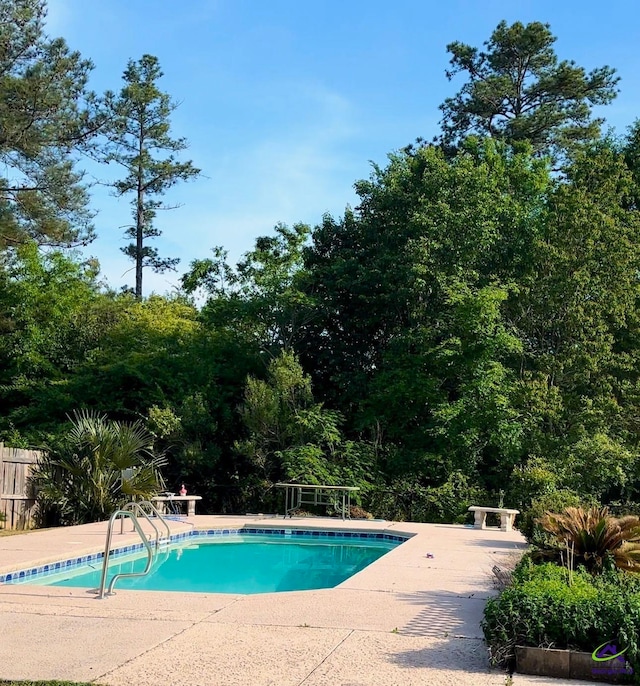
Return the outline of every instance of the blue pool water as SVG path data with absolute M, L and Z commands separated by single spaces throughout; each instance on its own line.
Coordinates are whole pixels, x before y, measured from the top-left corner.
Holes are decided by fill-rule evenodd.
M 327 588 L 335 586 L 361 570 L 398 545 L 399 541 L 348 538 L 339 536 L 323 540 L 313 539 L 293 540 L 286 536 L 253 534 L 206 538 L 188 539 L 159 551 L 149 574 L 143 577 L 118 579 L 115 590 L 122 589 L 245 594 Z M 102 561 L 94 561 L 90 564 L 54 574 L 32 578 L 23 582 L 35 584 L 94 588 L 99 587 Z M 139 553 L 110 560 L 108 579 L 117 573 L 143 570 L 146 564 L 146 554 Z

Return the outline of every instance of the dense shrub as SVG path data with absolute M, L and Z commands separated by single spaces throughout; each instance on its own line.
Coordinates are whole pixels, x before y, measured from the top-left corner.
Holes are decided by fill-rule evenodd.
M 373 519 L 373 515 L 361 507 L 356 505 L 351 505 L 350 510 L 349 516 L 353 519 Z
M 514 572 L 512 585 L 508 587 L 497 597 L 489 599 L 486 606 L 482 626 L 492 660 L 496 664 L 512 668 L 515 657 L 515 646 L 567 648 L 582 651 L 591 652 L 604 642 L 613 641 L 627 649 L 626 656 L 637 675 L 640 671 L 640 639 L 637 628 L 640 624 L 640 580 L 633 575 L 619 571 L 612 571 L 595 577 L 584 571 L 574 571 L 570 577 L 567 569 L 551 564 L 535 566 L 526 558 Z
M 528 508 L 522 511 L 521 515 L 516 520 L 516 525 L 529 544 L 547 546 L 552 542 L 553 537 L 544 530 L 537 520 L 543 517 L 546 512 L 562 512 L 568 507 L 576 507 L 586 504 L 596 504 L 591 502 L 585 503 L 585 499 L 573 491 L 561 489 L 549 493 L 534 500 Z
M 519 509 L 524 512 L 534 500 L 538 499 L 557 490 L 559 478 L 553 465 L 550 461 L 533 455 L 524 464 L 518 465 L 514 468 L 506 485 L 506 500 L 511 506 Z
M 88 411 L 79 411 L 74 414 L 65 437 L 43 456 L 31 476 L 31 484 L 37 490 L 38 521 L 40 525 L 80 524 L 108 519 L 112 512 L 134 498 L 147 499 L 162 489 L 163 484 L 159 469 L 165 464 L 164 456 L 153 455 L 152 437 L 141 422 L 125 423 L 109 420 L 106 416 Z
M 443 523 L 464 523 L 469 516 L 468 506 L 484 501 L 488 495 L 469 480 L 460 470 L 451 473 L 446 481 L 438 486 L 424 486 L 408 481 L 395 481 L 390 488 L 379 487 L 371 490 L 362 504 L 376 517 L 391 520 Z
M 542 527 L 556 538 L 559 545 L 567 545 L 567 554 L 571 553 L 572 565 L 583 566 L 593 574 L 598 574 L 608 568 L 616 567 L 635 573 L 640 572 L 640 518 L 630 515 L 619 518 L 612 516 L 606 507 L 583 508 L 579 507 L 568 507 L 561 513 L 547 513 L 539 522 Z

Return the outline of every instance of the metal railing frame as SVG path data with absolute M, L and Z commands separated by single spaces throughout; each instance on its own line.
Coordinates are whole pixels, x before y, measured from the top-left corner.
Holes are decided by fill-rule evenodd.
M 113 594 L 113 589 L 116 582 L 119 578 L 144 576 L 150 571 L 153 561 L 153 550 L 147 537 L 144 533 L 134 512 L 127 510 L 117 510 L 111 516 L 108 524 L 103 563 L 100 585 L 98 589 L 98 598 L 103 599 L 107 596 Z M 131 519 L 134 528 L 140 537 L 147 551 L 147 563 L 145 569 L 141 572 L 132 572 L 115 574 L 111 579 L 108 588 L 106 588 L 106 582 L 108 571 L 109 557 L 113 532 L 115 521 L 119 517 L 123 519 L 127 517 Z

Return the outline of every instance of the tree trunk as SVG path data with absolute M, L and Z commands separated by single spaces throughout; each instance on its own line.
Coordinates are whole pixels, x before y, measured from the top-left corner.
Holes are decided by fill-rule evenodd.
M 143 261 L 143 240 L 144 218 L 144 190 L 139 186 L 137 193 L 136 235 L 136 252 L 135 256 L 136 272 L 135 295 L 138 300 L 142 299 L 142 283 Z
M 135 296 L 138 300 L 142 299 L 143 252 L 143 242 L 145 218 L 144 209 L 143 167 L 142 163 L 144 148 L 144 133 L 141 121 L 139 132 L 139 141 L 137 169 L 137 200 L 136 223 L 136 251 L 135 255 L 136 275 Z

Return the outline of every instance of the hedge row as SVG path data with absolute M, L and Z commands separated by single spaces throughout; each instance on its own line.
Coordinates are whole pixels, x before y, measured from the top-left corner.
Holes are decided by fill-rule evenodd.
M 640 678 L 640 579 L 626 572 L 614 571 L 594 577 L 583 571 L 574 571 L 570 577 L 567 569 L 553 564 L 533 565 L 525 558 L 513 575 L 513 583 L 498 596 L 488 601 L 484 612 L 483 631 L 494 663 L 513 670 L 515 661 L 515 646 L 566 648 L 580 651 L 591 652 L 603 643 L 611 641 L 627 649 L 625 656 L 633 668 L 639 684 Z

